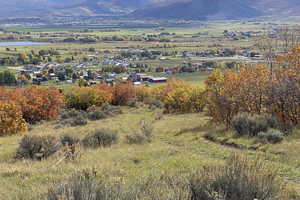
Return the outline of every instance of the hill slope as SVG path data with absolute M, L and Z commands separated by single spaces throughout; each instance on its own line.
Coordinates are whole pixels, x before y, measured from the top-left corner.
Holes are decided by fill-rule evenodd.
M 240 0 L 190 0 L 186 1 L 178 1 L 174 3 L 168 3 L 156 4 L 147 8 L 138 10 L 132 13 L 133 17 L 157 18 L 170 19 L 197 19 L 201 20 L 210 19 L 237 19 L 249 17 L 254 17 L 259 16 L 263 14 L 262 12 L 250 6 L 246 3 Z
M 154 0 L 97 0 L 25 0 L 11 0 L 9 1 L 1 2 L 0 11 L 0 17 L 27 17 L 38 16 L 40 17 L 52 15 L 84 15 L 82 16 L 93 15 L 110 13 L 117 14 L 124 13 L 128 13 L 136 9 L 143 7 L 147 3 L 154 1 Z
M 300 0 L 25 0 L 12 0 L 8 1 L 2 1 L 0 8 L 0 17 L 30 17 L 37 16 L 41 17 L 50 16 L 68 16 L 86 16 L 104 14 L 109 14 L 118 15 L 133 12 L 130 16 L 136 18 L 151 18 L 174 19 L 199 19 L 203 20 L 208 19 L 236 19 L 261 16 L 262 15 L 291 16 L 295 15 L 300 16 Z

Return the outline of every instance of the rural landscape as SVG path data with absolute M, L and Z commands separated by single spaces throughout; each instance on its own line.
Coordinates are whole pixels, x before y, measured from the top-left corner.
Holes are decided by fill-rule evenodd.
M 300 3 L 296 0 L 86 0 L 11 0 L 0 4 L 0 200 L 300 200 Z

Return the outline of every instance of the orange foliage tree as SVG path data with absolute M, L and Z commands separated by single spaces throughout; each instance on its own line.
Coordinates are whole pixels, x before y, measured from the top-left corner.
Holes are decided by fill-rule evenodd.
M 201 112 L 205 105 L 205 91 L 201 88 L 193 85 L 187 82 L 178 80 L 170 80 L 165 84 L 151 90 L 151 93 L 153 97 L 161 101 L 164 105 L 164 112 L 169 113 L 178 113 L 197 112 Z
M 11 102 L 18 106 L 22 112 L 23 117 L 26 121 L 31 123 L 37 121 L 53 119 L 57 117 L 60 109 L 64 102 L 63 95 L 60 91 L 55 88 L 51 87 L 45 87 L 31 86 L 27 88 L 20 88 L 12 90 L 3 90 L 5 89 L 0 90 L 0 100 L 7 102 Z
M 278 58 L 278 66 L 271 71 L 268 67 L 260 65 L 245 67 L 238 71 L 234 71 L 228 70 L 224 72 L 219 71 L 215 71 L 211 74 L 206 82 L 208 108 L 208 112 L 215 122 L 225 123 L 229 127 L 234 116 L 241 112 L 246 112 L 252 114 L 268 114 L 276 118 L 287 125 L 293 126 L 299 124 L 300 120 L 300 51 L 300 47 L 294 47 L 290 53 L 281 55 Z
M 136 91 L 133 84 L 129 82 L 125 82 L 127 83 L 120 83 L 114 86 L 113 95 L 113 99 L 112 101 L 113 105 L 126 105 L 129 101 L 134 100 L 135 100 L 136 96 Z
M 27 129 L 26 123 L 22 116 L 22 113 L 20 109 L 15 105 L 11 103 L 3 102 L 0 101 L 0 136 L 3 136 L 16 134 L 21 132 L 25 132 Z

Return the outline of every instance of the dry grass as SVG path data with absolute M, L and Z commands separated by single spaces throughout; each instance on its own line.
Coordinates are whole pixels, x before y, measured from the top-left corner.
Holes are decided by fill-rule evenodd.
M 154 129 L 152 142 L 141 145 L 131 145 L 126 143 L 126 135 L 134 133 L 138 130 L 141 119 L 152 121 L 162 114 L 160 110 L 150 110 L 142 108 L 138 109 L 134 108 L 124 108 L 124 113 L 116 117 L 88 123 L 88 125 L 80 127 L 68 127 L 60 129 L 54 129 L 54 124 L 49 121 L 37 126 L 27 134 L 34 135 L 48 135 L 59 136 L 67 134 L 76 136 L 82 139 L 89 133 L 98 128 L 107 128 L 117 130 L 120 138 L 118 143 L 109 148 L 87 149 L 79 148 L 79 157 L 74 161 L 65 161 L 59 162 L 62 156 L 61 152 L 43 161 L 16 161 L 12 159 L 22 136 L 4 137 L 0 139 L 0 199 L 33 199 L 46 192 L 53 182 L 67 180 L 74 172 L 86 169 L 94 169 L 102 178 L 132 181 L 136 180 L 137 176 L 142 176 L 151 173 L 163 173 L 189 172 L 204 165 L 217 165 L 222 164 L 231 153 L 240 151 L 235 149 L 219 145 L 205 140 L 202 136 L 211 129 L 206 125 L 208 118 L 200 114 L 167 115 L 153 123 Z M 286 156 L 260 152 L 261 156 L 267 160 L 273 165 L 279 168 L 281 176 L 286 177 L 295 186 L 299 186 L 300 170 L 298 167 L 300 163 L 300 159 L 294 156 L 290 158 Z M 289 154 L 289 147 L 284 143 L 276 145 L 278 149 L 286 147 Z M 241 151 L 242 153 L 252 156 L 256 156 L 256 153 L 252 151 Z M 291 146 L 295 147 L 298 141 L 289 141 Z M 291 155 L 295 155 L 294 150 L 290 149 Z

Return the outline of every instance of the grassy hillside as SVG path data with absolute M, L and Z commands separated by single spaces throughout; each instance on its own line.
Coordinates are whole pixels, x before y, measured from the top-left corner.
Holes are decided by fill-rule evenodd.
M 21 136 L 5 137 L 0 138 L 0 182 L 1 186 L 0 195 L 0 199 L 34 199 L 45 193 L 50 186 L 55 182 L 65 180 L 77 171 L 88 169 L 94 169 L 102 178 L 114 180 L 122 180 L 125 182 L 131 182 L 137 179 L 150 174 L 176 174 L 179 176 L 205 165 L 218 165 L 223 163 L 225 159 L 233 153 L 242 153 L 251 157 L 259 156 L 274 167 L 279 170 L 280 176 L 289 184 L 296 188 L 300 189 L 300 170 L 299 168 L 300 160 L 298 156 L 300 139 L 294 137 L 280 144 L 272 146 L 266 145 L 262 151 L 243 150 L 221 145 L 205 139 L 204 135 L 215 130 L 215 126 L 208 123 L 208 118 L 202 114 L 194 114 L 162 115 L 161 110 L 150 110 L 146 108 L 123 108 L 123 114 L 112 118 L 88 123 L 86 126 L 55 129 L 55 122 L 45 122 L 39 125 L 34 126 L 28 135 L 46 135 L 59 136 L 67 134 L 82 138 L 92 131 L 99 128 L 112 128 L 118 130 L 120 138 L 119 142 L 110 148 L 90 149 L 80 148 L 80 156 L 74 161 L 64 161 L 60 162 L 61 154 L 59 153 L 44 161 L 17 161 L 13 159 L 14 154 L 18 146 Z M 125 136 L 138 131 L 139 127 L 139 123 L 141 119 L 148 121 L 153 121 L 154 131 L 154 136 L 152 142 L 148 144 L 138 145 L 130 145 L 125 142 Z

